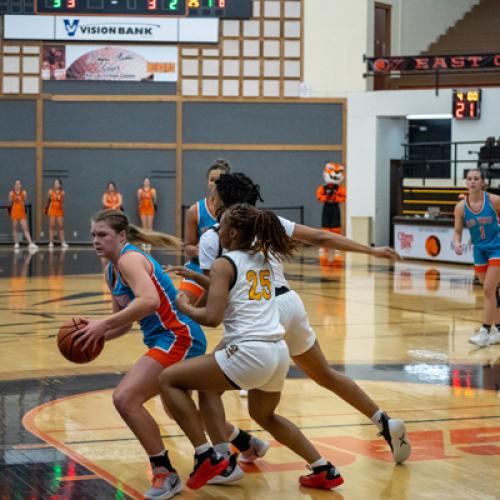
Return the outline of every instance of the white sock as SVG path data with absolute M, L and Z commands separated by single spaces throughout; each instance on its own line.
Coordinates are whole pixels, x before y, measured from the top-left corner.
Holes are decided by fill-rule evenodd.
M 214 448 L 215 452 L 227 458 L 228 457 L 230 456 L 231 452 L 230 446 L 229 442 L 225 442 L 214 445 Z
M 371 421 L 376 425 L 380 432 L 381 431 L 383 430 L 383 426 L 381 422 L 381 416 L 382 412 L 379 408 L 379 410 L 377 410 L 371 418 Z
M 239 428 L 235 426 L 233 426 L 233 431 L 230 435 L 228 440 L 231 442 L 232 441 L 236 438 L 239 433 Z
M 316 461 L 310 464 L 310 467 L 314 469 L 316 467 L 323 466 L 328 464 L 328 462 L 326 459 L 322 458 L 321 458 Z
M 157 454 L 153 455 L 149 455 L 150 458 L 159 457 L 165 456 L 164 455 L 166 451 L 165 448 L 163 451 Z
M 210 449 L 210 446 L 207 442 L 197 447 L 195 447 L 195 453 L 196 455 L 200 455 L 204 453 Z

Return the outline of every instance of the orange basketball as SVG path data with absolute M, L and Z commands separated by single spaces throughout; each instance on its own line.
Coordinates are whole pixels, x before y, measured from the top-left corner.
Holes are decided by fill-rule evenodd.
M 86 321 L 81 318 L 72 318 L 72 319 L 65 321 L 59 330 L 57 338 L 58 347 L 62 355 L 67 359 L 75 363 L 86 363 L 95 359 L 101 352 L 104 346 L 104 339 L 101 338 L 95 349 L 90 348 L 83 350 L 81 345 L 73 345 L 79 336 L 78 331 L 86 325 Z

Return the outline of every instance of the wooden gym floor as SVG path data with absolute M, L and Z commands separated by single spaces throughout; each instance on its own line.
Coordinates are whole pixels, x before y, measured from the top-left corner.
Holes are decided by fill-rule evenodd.
M 480 322 L 482 301 L 480 288 L 473 284 L 472 268 L 410 261 L 394 264 L 361 256 L 350 256 L 327 268 L 319 267 L 316 250 L 308 249 L 286 268 L 289 281 L 302 297 L 329 363 L 353 378 L 393 417 L 406 419 L 414 453 L 404 466 L 394 466 L 384 441 L 377 437 L 375 426 L 335 396 L 311 382 L 292 366 L 279 410 L 298 425 L 328 459 L 338 466 L 346 483 L 332 493 L 299 488 L 297 478 L 306 471 L 302 460 L 275 442 L 265 458 L 246 468 L 245 478 L 235 485 L 182 492 L 178 499 L 306 499 L 496 499 L 500 491 L 500 360 L 500 345 L 477 349 L 466 341 Z M 91 248 L 71 248 L 66 252 L 42 250 L 31 256 L 26 250 L 17 253 L 0 247 L 0 499 L 116 499 L 139 498 L 148 487 L 147 457 L 112 406 L 111 391 L 125 371 L 145 351 L 138 329 L 106 346 L 100 357 L 88 365 L 75 365 L 61 358 L 54 341 L 59 323 L 75 315 L 103 316 L 109 312 L 109 298 L 100 273 L 100 264 Z M 157 399 L 147 405 L 160 424 L 165 444 L 184 479 L 192 468 L 192 448 L 176 424 L 165 415 Z M 269 440 L 269 436 L 248 418 L 245 401 L 236 392 L 224 395 L 229 419 Z M 220 328 L 206 329 L 210 348 L 216 344 Z M 164 263 L 177 261 L 173 255 L 154 254 Z

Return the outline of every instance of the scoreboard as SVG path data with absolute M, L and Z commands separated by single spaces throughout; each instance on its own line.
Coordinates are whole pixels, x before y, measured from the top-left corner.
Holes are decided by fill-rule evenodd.
M 109 16 L 120 15 L 127 15 L 142 16 L 147 15 L 160 16 L 215 17 L 231 19 L 248 19 L 252 17 L 252 0 L 35 0 L 35 12 L 40 14 L 65 15 L 105 15 Z
M 476 120 L 480 118 L 481 110 L 481 89 L 470 89 L 460 90 L 454 89 L 452 96 L 452 113 L 454 118 L 458 120 Z

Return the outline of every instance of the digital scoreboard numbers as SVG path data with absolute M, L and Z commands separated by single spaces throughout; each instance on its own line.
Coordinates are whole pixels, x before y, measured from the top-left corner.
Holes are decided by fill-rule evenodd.
M 191 17 L 217 17 L 235 19 L 249 19 L 252 15 L 252 0 L 246 0 L 36 0 L 36 13 L 45 14 L 78 15 L 134 15 L 141 16 L 145 15 Z
M 475 89 L 457 90 L 453 90 L 452 113 L 454 118 L 458 120 L 476 120 L 480 118 L 481 108 L 481 89 Z

